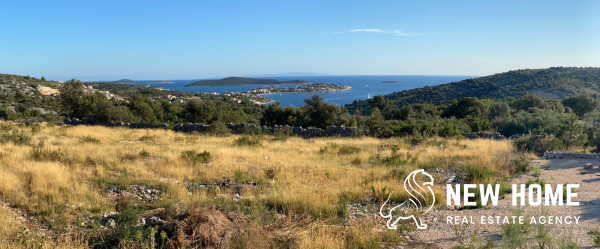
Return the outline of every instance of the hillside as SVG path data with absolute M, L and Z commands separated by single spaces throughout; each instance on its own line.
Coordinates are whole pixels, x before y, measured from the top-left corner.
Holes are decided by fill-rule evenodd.
M 595 97 L 600 96 L 600 68 L 555 67 L 546 69 L 527 69 L 511 71 L 478 78 L 471 79 L 430 87 L 425 87 L 397 92 L 383 96 L 398 106 L 420 103 L 447 104 L 455 100 L 466 97 L 471 97 L 495 99 L 502 99 L 508 97 L 520 97 L 530 94 L 534 94 L 547 99 L 560 99 L 579 94 L 588 94 Z M 370 108 L 369 101 L 359 100 L 347 105 L 348 110 L 352 111 L 361 110 L 367 113 Z
M 307 81 L 299 80 L 282 81 L 273 79 L 258 79 L 254 78 L 236 77 L 227 77 L 227 78 L 216 80 L 202 80 L 191 83 L 185 86 L 188 87 L 192 87 L 215 86 L 241 85 L 265 84 L 272 84 L 295 83 L 308 83 Z

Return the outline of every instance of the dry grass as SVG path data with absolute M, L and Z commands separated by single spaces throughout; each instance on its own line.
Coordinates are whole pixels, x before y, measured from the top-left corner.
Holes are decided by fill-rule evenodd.
M 82 221 L 116 209 L 114 201 L 106 192 L 109 187 L 115 185 L 143 184 L 165 190 L 162 200 L 152 205 L 167 207 L 175 202 L 186 206 L 197 203 L 243 213 L 258 220 L 263 225 L 269 222 L 265 215 L 274 212 L 294 217 L 310 217 L 312 224 L 296 228 L 294 238 L 300 247 L 341 248 L 356 243 L 368 244 L 374 241 L 389 240 L 359 224 L 347 230 L 337 222 L 333 228 L 325 228 L 333 223 L 324 221 L 336 219 L 340 195 L 347 194 L 352 202 L 372 202 L 372 188 L 390 190 L 395 198 L 401 199 L 404 195 L 401 185 L 401 179 L 390 177 L 390 171 L 395 169 L 407 172 L 420 168 L 444 168 L 463 169 L 469 166 L 488 168 L 495 173 L 493 177 L 499 179 L 507 178 L 511 172 L 506 166 L 511 157 L 513 148 L 510 142 L 487 140 L 459 140 L 429 139 L 414 149 L 405 139 L 378 139 L 366 137 L 358 139 L 336 138 L 311 139 L 291 138 L 284 141 L 274 141 L 269 137 L 263 137 L 259 146 L 236 146 L 238 136 L 218 137 L 177 133 L 167 130 L 136 130 L 95 126 L 59 127 L 46 127 L 34 132 L 27 128 L 9 124 L 1 124 L 23 131 L 31 136 L 31 145 L 0 144 L 0 198 L 5 202 L 41 219 L 46 226 L 61 233 L 78 229 Z M 224 178 L 246 182 L 258 183 L 258 187 L 242 191 L 243 203 L 251 209 L 244 209 L 241 204 L 234 201 L 231 192 L 225 189 L 205 190 L 190 190 L 187 183 L 200 182 L 215 182 Z M 3 215 L 7 210 L 0 208 L 0 231 L 4 236 L 16 233 L 19 225 L 8 225 L 10 215 Z M 184 151 L 210 152 L 209 163 L 192 163 L 181 155 Z M 41 160 L 31 155 L 34 148 L 62 152 L 56 160 Z M 404 165 L 383 165 L 379 160 L 393 155 L 410 155 L 411 159 Z M 339 146 L 353 146 L 352 153 L 339 153 Z M 436 193 L 442 195 L 440 184 Z

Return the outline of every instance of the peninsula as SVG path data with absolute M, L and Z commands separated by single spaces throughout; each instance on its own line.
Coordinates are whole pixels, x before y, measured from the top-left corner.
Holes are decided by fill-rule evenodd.
M 213 80 L 200 80 L 186 85 L 186 87 L 195 87 L 218 86 L 222 86 L 245 85 L 258 85 L 263 84 L 267 85 L 282 84 L 306 84 L 310 82 L 302 80 L 292 80 L 284 81 L 273 79 L 246 78 L 244 77 L 228 77 L 223 79 Z

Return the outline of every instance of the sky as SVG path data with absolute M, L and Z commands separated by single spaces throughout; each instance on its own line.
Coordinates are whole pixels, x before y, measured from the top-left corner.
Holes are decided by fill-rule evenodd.
M 148 79 L 190 79 L 299 72 L 306 72 L 336 75 L 487 75 L 516 69 L 558 66 L 600 66 L 600 1 L 401 1 L 392 0 L 370 1 L 339 0 L 265 1 L 187 1 L 183 0 L 167 1 L 110 1 L 46 1 L 0 0 L 0 72 L 59 80 L 75 78 L 85 80 Z

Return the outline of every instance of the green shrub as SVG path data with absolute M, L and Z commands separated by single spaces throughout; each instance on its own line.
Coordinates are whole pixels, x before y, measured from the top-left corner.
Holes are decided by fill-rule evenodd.
M 145 157 L 150 157 L 150 153 L 148 151 L 144 150 L 143 150 L 139 152 L 139 156 L 142 157 L 147 158 Z
M 351 162 L 352 165 L 356 166 L 360 166 L 362 163 L 362 159 L 357 157 L 358 158 L 354 158 Z
M 11 142 L 16 145 L 29 145 L 31 141 L 31 137 L 23 132 L 24 131 L 16 130 L 12 130 L 12 132 L 4 131 L 0 136 L 0 143 L 9 143 Z
M 530 164 L 530 162 L 525 155 L 522 155 L 515 159 L 512 159 L 510 164 L 511 166 L 511 172 L 513 176 L 518 176 L 527 172 L 531 169 Z
M 536 135 L 534 136 L 527 136 L 519 138 L 514 141 L 515 147 L 519 150 L 523 151 L 536 153 L 537 155 L 541 155 L 547 151 L 555 151 L 560 150 L 564 147 L 561 141 L 553 136 Z
M 58 161 L 63 157 L 63 153 L 60 149 L 56 150 L 46 149 L 39 147 L 37 147 L 32 149 L 32 158 L 37 161 Z
M 210 152 L 205 151 L 201 153 L 197 153 L 197 152 L 193 150 L 188 150 L 190 151 L 186 151 L 182 152 L 181 156 L 182 158 L 191 162 L 194 164 L 201 164 L 208 163 L 210 162 L 212 157 L 210 153 Z
M 141 137 L 140 136 L 139 141 L 146 142 L 154 143 L 157 139 L 158 137 L 154 135 L 145 135 Z
M 339 154 L 341 155 L 345 155 L 356 154 L 360 152 L 362 150 L 358 147 L 352 146 L 341 146 L 338 151 Z
M 470 166 L 468 166 L 466 170 L 467 177 L 467 181 L 471 183 L 479 182 L 483 182 L 493 177 L 494 173 L 493 171 L 488 169 L 484 167 Z
M 344 191 L 343 192 L 339 194 L 338 199 L 337 213 L 338 217 L 342 218 L 346 218 L 347 217 L 349 213 L 347 208 L 350 202 L 350 197 L 348 193 Z
M 225 136 L 230 134 L 231 132 L 231 130 L 223 123 L 216 123 L 209 126 L 207 132 L 208 134 L 216 136 Z
M 408 175 L 405 170 L 401 169 L 392 169 L 388 174 L 387 176 L 390 178 L 395 179 L 400 181 L 404 181 L 407 175 Z
M 380 203 L 383 203 L 391 193 L 388 189 L 387 186 L 380 189 L 375 188 L 375 186 L 371 186 L 371 196 L 372 200 L 377 201 Z
M 410 163 L 415 163 L 417 159 L 417 158 L 412 156 L 409 152 L 405 154 L 401 153 L 395 154 L 396 153 L 392 154 L 392 155 L 383 157 L 379 155 L 376 157 L 374 161 L 379 164 L 381 164 L 387 166 L 392 166 L 407 165 Z
M 597 230 L 593 230 L 588 232 L 589 235 L 593 236 L 594 242 L 594 246 L 596 247 L 600 247 L 600 232 Z
M 528 222 L 524 222 L 523 224 L 517 223 L 509 223 L 502 226 L 502 248 L 529 248 L 525 245 L 527 241 L 531 230 L 530 226 Z M 516 209 L 514 216 L 521 217 L 521 211 Z M 527 218 L 524 219 L 527 220 Z
M 239 146 L 260 146 L 261 144 L 261 140 L 259 137 L 251 136 L 243 136 L 235 140 L 235 144 Z
M 234 181 L 237 183 L 241 183 L 245 181 L 246 177 L 245 178 L 245 173 L 239 169 L 234 172 Z
M 80 137 L 80 142 L 83 143 L 88 143 L 99 144 L 101 143 L 100 140 L 97 139 L 89 136 L 84 136 Z

